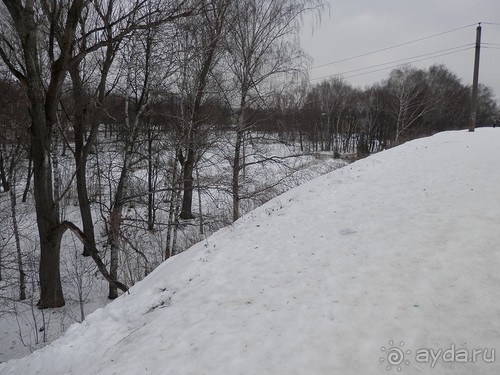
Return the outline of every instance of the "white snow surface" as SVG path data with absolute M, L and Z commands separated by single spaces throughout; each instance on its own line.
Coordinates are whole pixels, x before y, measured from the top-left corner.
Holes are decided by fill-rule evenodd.
M 500 354 L 500 135 L 500 129 L 478 129 L 473 133 L 465 131 L 439 133 L 432 137 L 416 140 L 369 157 L 295 188 L 273 200 L 183 253 L 163 263 L 153 273 L 115 301 L 89 315 L 84 323 L 73 325 L 62 338 L 24 358 L 0 364 L 0 374 L 328 374 L 347 375 L 401 373 L 408 374 L 500 374 Z M 442 354 L 434 363 L 422 361 L 424 350 Z M 483 355 L 472 356 L 473 350 L 483 350 Z

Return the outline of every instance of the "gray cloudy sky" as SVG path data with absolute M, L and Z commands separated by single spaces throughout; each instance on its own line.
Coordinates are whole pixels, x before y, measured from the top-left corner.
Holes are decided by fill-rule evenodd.
M 462 82 L 466 84 L 472 83 L 475 38 L 477 23 L 482 22 L 482 41 L 480 71 L 480 82 L 492 87 L 496 94 L 497 101 L 500 101 L 500 0 L 327 0 L 330 5 L 330 15 L 324 14 L 320 25 L 312 28 L 311 22 L 306 20 L 302 36 L 302 46 L 313 59 L 314 67 L 408 42 L 446 32 L 445 34 L 358 58 L 309 70 L 310 78 L 315 82 L 319 82 L 319 78 L 340 73 L 353 85 L 362 87 L 387 78 L 391 68 L 368 74 L 362 73 L 394 66 L 406 62 L 427 59 L 411 64 L 420 68 L 426 68 L 435 63 L 442 63 L 461 78 Z M 413 59 L 397 62 L 396 61 L 413 57 Z M 356 70 L 368 67 L 373 67 L 365 70 Z M 389 62 L 393 64 L 377 66 Z M 445 56 L 436 55 L 449 54 Z

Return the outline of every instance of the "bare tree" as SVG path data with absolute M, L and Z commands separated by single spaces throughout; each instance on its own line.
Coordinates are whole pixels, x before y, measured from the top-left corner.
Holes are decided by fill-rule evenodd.
M 64 305 L 59 265 L 61 238 L 68 225 L 62 225 L 58 208 L 58 198 L 54 189 L 53 168 L 53 135 L 58 123 L 58 112 L 62 89 L 66 76 L 74 64 L 78 64 L 85 56 L 121 39 L 136 29 L 147 29 L 153 25 L 143 21 L 150 19 L 151 12 L 155 15 L 155 23 L 167 22 L 180 17 L 188 16 L 193 12 L 193 8 L 188 1 L 177 2 L 165 12 L 161 2 L 141 0 L 117 3 L 112 0 L 103 3 L 102 15 L 109 11 L 120 15 L 112 22 L 115 26 L 125 20 L 126 24 L 111 40 L 105 37 L 99 41 L 99 35 L 108 31 L 106 21 L 110 22 L 109 17 L 99 17 L 105 24 L 96 24 L 84 29 L 91 3 L 100 4 L 86 0 L 60 1 L 47 2 L 43 0 L 37 1 L 3 0 L 2 11 L 10 17 L 2 17 L 2 27 L 0 37 L 0 56 L 13 75 L 22 83 L 26 91 L 30 107 L 31 123 L 30 131 L 34 173 L 34 191 L 37 222 L 41 246 L 40 273 L 40 300 L 38 304 L 40 308 L 57 307 Z M 84 151 L 78 153 L 79 165 L 84 169 Z M 94 247 L 92 241 L 85 239 L 86 255 L 89 255 L 89 247 Z M 90 46 L 84 43 L 76 50 L 77 43 L 89 41 Z M 98 39 L 96 43 L 90 43 L 91 36 Z M 88 235 L 90 231 L 87 217 L 86 226 Z M 72 77 L 78 76 L 78 68 Z M 96 5 L 96 12 L 101 11 Z
M 282 97 L 284 109 L 285 120 L 291 128 L 290 130 L 296 133 L 291 137 L 294 141 L 297 133 L 298 133 L 300 148 L 301 153 L 305 151 L 304 142 L 304 130 L 306 125 L 305 116 L 305 108 L 308 91 L 308 84 L 304 79 L 300 84 L 292 86 Z
M 285 82 L 290 79 L 290 75 L 299 72 L 304 66 L 304 55 L 301 51 L 297 36 L 302 16 L 309 11 L 322 9 L 322 2 L 314 0 L 253 0 L 242 2 L 232 2 L 229 27 L 225 40 L 227 55 L 227 65 L 232 77 L 233 84 L 231 97 L 235 98 L 230 103 L 237 108 L 234 155 L 232 163 L 232 183 L 233 221 L 237 220 L 240 215 L 239 211 L 240 197 L 240 174 L 243 168 L 241 161 L 242 155 L 242 147 L 245 132 L 249 131 L 254 124 L 250 109 L 253 106 L 265 105 L 267 94 L 276 90 L 277 82 L 272 82 L 273 78 L 279 75 L 281 80 Z
M 147 257 L 127 239 L 121 228 L 123 221 L 125 206 L 133 201 L 131 195 L 135 195 L 135 199 L 140 198 L 140 194 L 147 195 L 147 228 L 152 231 L 154 224 L 154 206 L 155 191 L 154 172 L 153 147 L 155 130 L 151 121 L 152 113 L 152 105 L 155 99 L 169 84 L 170 79 L 177 69 L 172 56 L 167 56 L 169 52 L 173 55 L 172 44 L 167 41 L 163 42 L 160 38 L 169 38 L 173 32 L 166 24 L 164 28 L 159 25 L 135 32 L 121 51 L 121 64 L 126 70 L 122 73 L 124 104 L 124 123 L 122 127 L 122 138 L 121 163 L 119 167 L 120 175 L 110 203 L 109 217 L 107 221 L 108 229 L 108 241 L 110 245 L 110 272 L 113 277 L 117 277 L 119 262 L 119 251 L 124 242 L 145 260 L 147 269 L 149 269 Z M 132 176 L 132 169 L 137 165 L 141 165 L 146 161 L 147 180 L 148 184 L 146 192 L 137 191 L 132 194 L 130 186 L 130 180 Z M 109 298 L 117 298 L 116 286 L 110 285 Z M 155 15 L 151 12 L 150 24 L 155 25 Z M 184 13 L 177 17 L 171 16 L 170 20 L 186 17 Z
M 359 118 L 360 130 L 363 138 L 359 140 L 357 150 L 358 156 L 362 157 L 366 156 L 371 152 L 378 151 L 380 144 L 381 137 L 380 136 L 381 133 L 378 128 L 379 125 L 382 121 L 382 112 L 383 110 L 378 88 L 377 86 L 374 86 L 361 93 Z
M 393 98 L 392 113 L 395 123 L 395 133 L 394 140 L 396 144 L 400 141 L 401 135 L 411 127 L 415 125 L 422 120 L 424 115 L 430 111 L 437 103 L 429 99 L 426 93 L 427 87 L 422 71 L 406 66 L 392 71 L 387 82 L 387 86 Z
M 314 97 L 318 102 L 319 108 L 321 111 L 321 117 L 320 124 L 322 128 L 320 133 L 322 144 L 322 150 L 327 151 L 333 150 L 338 155 L 341 150 L 341 135 L 350 136 L 348 129 L 342 129 L 344 125 L 349 124 L 348 118 L 352 109 L 352 105 L 355 90 L 340 77 L 334 77 L 317 85 L 313 90 L 315 93 Z
M 31 122 L 30 130 L 34 172 L 35 203 L 41 255 L 40 262 L 40 299 L 38 303 L 40 308 L 64 306 L 64 301 L 61 283 L 59 262 L 61 241 L 60 218 L 53 188 L 52 153 L 52 134 L 57 122 L 57 112 L 63 83 L 72 57 L 78 21 L 84 8 L 85 1 L 79 0 L 68 2 L 57 1 L 53 3 L 15 0 L 4 0 L 3 4 L 10 17 L 2 26 L 0 55 L 12 73 L 25 87 L 30 106 Z M 44 38 L 48 46 L 45 55 L 40 47 Z
M 477 124 L 482 125 L 489 125 L 493 124 L 494 120 L 498 114 L 498 107 L 497 102 L 493 91 L 491 87 L 479 83 L 478 92 L 478 109 Z
M 199 130 L 204 121 L 201 112 L 203 101 L 206 96 L 211 72 L 214 65 L 218 58 L 218 52 L 226 25 L 226 16 L 231 0 L 214 0 L 208 1 L 202 0 L 199 13 L 195 18 L 189 20 L 181 26 L 183 29 L 184 49 L 181 74 L 181 94 L 183 98 L 183 137 L 184 151 L 179 150 L 178 159 L 182 167 L 183 185 L 183 195 L 180 218 L 187 219 L 193 219 L 192 207 L 194 180 L 193 174 L 195 169 L 200 140 Z

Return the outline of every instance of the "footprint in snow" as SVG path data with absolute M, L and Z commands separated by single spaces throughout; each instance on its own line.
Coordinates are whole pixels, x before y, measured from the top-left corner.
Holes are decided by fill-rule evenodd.
M 339 233 L 344 236 L 345 235 L 349 235 L 357 233 L 358 232 L 354 229 L 350 228 L 344 228 L 340 230 Z

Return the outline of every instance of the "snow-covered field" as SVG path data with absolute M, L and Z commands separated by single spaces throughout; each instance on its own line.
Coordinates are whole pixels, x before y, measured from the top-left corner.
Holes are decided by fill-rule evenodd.
M 466 131 L 441 133 L 432 137 L 413 141 L 362 160 L 295 188 L 251 212 L 235 223 L 161 265 L 127 294 L 88 316 L 84 323 L 73 325 L 62 338 L 25 358 L 0 364 L 0 374 L 331 374 L 348 375 L 397 373 L 412 374 L 500 374 L 500 288 L 500 129 L 478 129 L 474 134 Z

